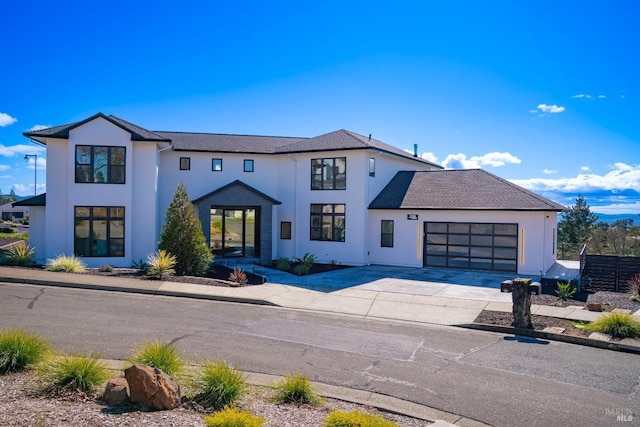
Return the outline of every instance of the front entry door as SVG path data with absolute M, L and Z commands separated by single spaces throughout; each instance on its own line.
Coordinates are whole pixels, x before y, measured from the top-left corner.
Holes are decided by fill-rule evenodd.
M 257 208 L 219 208 L 211 207 L 211 224 L 210 243 L 213 253 L 219 256 L 228 257 L 236 256 L 241 257 L 254 257 L 259 256 L 258 239 L 257 240 L 259 226 L 258 221 Z

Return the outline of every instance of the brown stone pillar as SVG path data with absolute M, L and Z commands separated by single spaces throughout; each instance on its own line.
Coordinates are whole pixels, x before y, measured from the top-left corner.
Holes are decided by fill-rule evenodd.
M 512 325 L 516 328 L 534 329 L 531 320 L 531 302 L 529 290 L 529 284 L 533 281 L 528 278 L 517 278 L 513 280 L 512 298 L 513 304 L 513 317 L 514 317 Z

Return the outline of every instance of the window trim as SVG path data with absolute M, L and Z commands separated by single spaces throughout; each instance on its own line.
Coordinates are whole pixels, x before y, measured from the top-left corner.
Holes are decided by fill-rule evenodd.
M 342 203 L 326 203 L 322 204 L 310 204 L 310 240 L 313 241 L 340 242 L 346 242 L 346 204 Z M 323 231 L 326 217 L 331 218 L 331 239 L 323 238 Z M 336 218 L 342 218 L 342 227 L 336 227 Z M 319 218 L 319 226 L 314 226 L 314 218 Z M 331 212 L 324 212 L 324 207 L 328 207 L 331 206 Z M 336 208 L 342 206 L 342 212 L 336 212 Z M 319 207 L 320 212 L 314 212 L 314 207 Z M 314 238 L 314 232 L 319 236 L 318 238 Z M 337 235 L 340 238 L 336 238 Z
M 89 145 L 85 144 L 75 144 L 74 167 L 74 182 L 78 184 L 126 184 L 126 174 L 127 154 L 126 146 Z M 103 182 L 97 181 L 94 180 L 95 174 L 95 161 L 94 152 L 96 148 L 107 148 L 107 161 L 106 165 L 107 169 L 107 180 Z M 112 150 L 117 148 L 124 150 L 123 164 L 119 165 L 115 165 L 111 163 L 112 155 Z M 89 154 L 89 163 L 78 163 L 78 149 L 81 147 L 87 147 L 90 149 Z M 86 181 L 78 180 L 78 166 L 89 166 L 89 174 L 90 180 Z M 112 179 L 113 175 L 112 170 L 117 167 L 122 167 L 122 182 L 113 182 Z
M 179 160 L 179 169 L 182 171 L 189 171 L 190 169 L 191 157 L 180 157 Z
M 223 159 L 221 158 L 212 158 L 212 171 L 215 172 L 222 172 L 223 170 Z M 219 169 L 216 169 L 216 161 L 219 161 Z
M 280 239 L 283 240 L 291 240 L 292 238 L 292 225 L 291 221 L 281 221 L 280 226 Z
M 74 207 L 74 254 L 88 258 L 125 258 L 126 228 L 125 217 L 126 219 L 125 206 L 93 206 L 79 205 Z M 77 221 L 89 221 L 89 236 L 93 235 L 94 222 L 103 221 L 106 223 L 106 251 L 105 255 L 93 253 L 91 241 L 91 237 L 87 237 L 88 243 L 89 253 L 80 253 L 76 239 L 76 231 Z M 111 237 L 111 221 L 122 221 L 122 237 Z M 114 240 L 122 240 L 122 247 L 120 255 L 112 250 L 112 245 Z M 77 216 L 77 208 L 86 208 L 90 211 L 88 216 Z M 106 209 L 106 216 L 94 215 L 94 209 Z M 113 210 L 121 210 L 122 216 L 111 215 Z
M 394 220 L 381 220 L 381 238 L 380 243 L 381 247 L 388 247 L 393 248 L 394 246 Z M 389 232 L 385 233 L 384 228 L 385 230 L 384 223 L 390 223 L 391 225 L 391 232 Z M 391 240 L 390 239 L 390 244 L 385 244 L 385 236 L 390 236 Z
M 311 182 L 310 184 L 311 190 L 346 190 L 347 186 L 346 184 L 347 178 L 347 157 L 326 157 L 324 158 L 312 158 L 311 161 L 310 176 Z M 344 165 L 344 174 L 335 173 L 335 170 L 330 179 L 331 183 L 329 186 L 325 187 L 325 174 L 324 172 L 329 165 L 328 161 L 332 161 L 334 170 L 336 167 L 335 164 L 337 160 L 342 160 Z M 320 161 L 320 165 L 319 169 L 322 173 L 314 173 L 314 163 Z M 344 183 L 342 187 L 338 188 L 339 179 L 337 178 L 341 175 L 344 175 Z M 319 186 L 317 186 L 315 177 L 319 177 Z
M 369 160 L 369 177 L 375 177 L 375 159 L 374 157 L 370 157 Z
M 252 159 L 244 159 L 243 162 L 243 171 L 247 173 L 253 173 L 254 171 L 254 160 Z M 250 167 L 247 166 L 250 165 Z

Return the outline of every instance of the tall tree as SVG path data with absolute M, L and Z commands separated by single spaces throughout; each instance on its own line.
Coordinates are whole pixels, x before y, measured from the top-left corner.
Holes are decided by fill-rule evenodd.
M 582 245 L 586 243 L 593 228 L 599 220 L 598 214 L 592 213 L 589 206 L 582 195 L 579 195 L 576 200 L 576 204 L 569 207 L 568 211 L 564 213 L 561 220 L 558 225 L 559 243 L 560 249 L 564 252 L 562 256 L 576 257 Z
M 174 198 L 167 211 L 158 247 L 170 253 L 176 257 L 175 272 L 180 275 L 197 275 L 204 274 L 212 263 L 213 256 L 208 247 L 202 230 L 201 223 L 197 217 L 185 186 L 181 182 L 174 193 Z

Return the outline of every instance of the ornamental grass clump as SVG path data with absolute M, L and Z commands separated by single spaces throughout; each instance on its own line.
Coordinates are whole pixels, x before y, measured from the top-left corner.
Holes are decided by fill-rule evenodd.
M 86 271 L 86 266 L 82 260 L 74 255 L 70 256 L 60 255 L 53 259 L 48 260 L 47 265 L 44 270 L 58 272 L 83 273 Z
M 141 345 L 135 350 L 133 356 L 127 360 L 134 364 L 140 364 L 145 365 L 162 370 L 165 373 L 170 376 L 174 376 L 180 373 L 185 368 L 185 361 L 179 354 L 176 348 L 170 343 L 156 340 L 151 342 L 146 342 Z
M 612 337 L 621 339 L 628 338 L 640 338 L 640 321 L 630 314 L 615 312 L 612 313 L 602 316 L 588 325 L 587 329 L 591 331 L 598 332 L 611 335 Z
M 263 417 L 255 416 L 246 411 L 242 411 L 235 408 L 227 408 L 214 414 L 205 417 L 204 422 L 207 427 L 262 427 L 266 421 Z
M 350 412 L 340 411 L 335 411 L 331 413 L 324 419 L 324 427 L 399 427 L 399 425 L 393 422 L 386 420 L 380 416 L 375 416 L 365 412 L 356 409 L 356 410 Z
M 315 404 L 320 402 L 320 399 L 314 391 L 308 378 L 300 373 L 296 373 L 292 374 L 286 374 L 283 379 L 275 384 L 274 386 L 276 393 L 275 399 L 279 402 L 285 403 L 306 404 Z
M 108 380 L 109 376 L 106 366 L 102 363 L 100 355 L 89 354 L 76 356 L 68 355 L 64 355 L 53 358 L 41 367 L 41 377 L 46 385 L 46 389 L 53 392 L 63 390 L 87 392 L 91 391 Z
M 18 372 L 41 362 L 50 351 L 51 348 L 47 341 L 39 336 L 16 328 L 0 329 L 0 374 L 4 374 L 12 372 Z
M 7 265 L 20 266 L 32 266 L 35 262 L 35 249 L 31 247 L 27 244 L 20 244 L 11 248 L 3 255 L 2 259 L 2 263 Z
M 176 257 L 170 253 L 164 250 L 159 250 L 158 252 L 150 254 L 147 259 L 147 275 L 150 276 L 156 277 L 161 280 L 163 276 L 170 275 L 174 275 L 175 273 L 174 267 L 176 266 Z
M 214 362 L 210 361 L 206 361 L 201 365 L 200 370 L 195 377 L 192 385 L 197 394 L 196 400 L 200 401 L 203 404 L 218 410 L 225 408 L 231 405 L 238 399 L 239 399 L 246 389 L 246 379 L 244 374 L 233 368 L 224 361 L 219 360 Z

